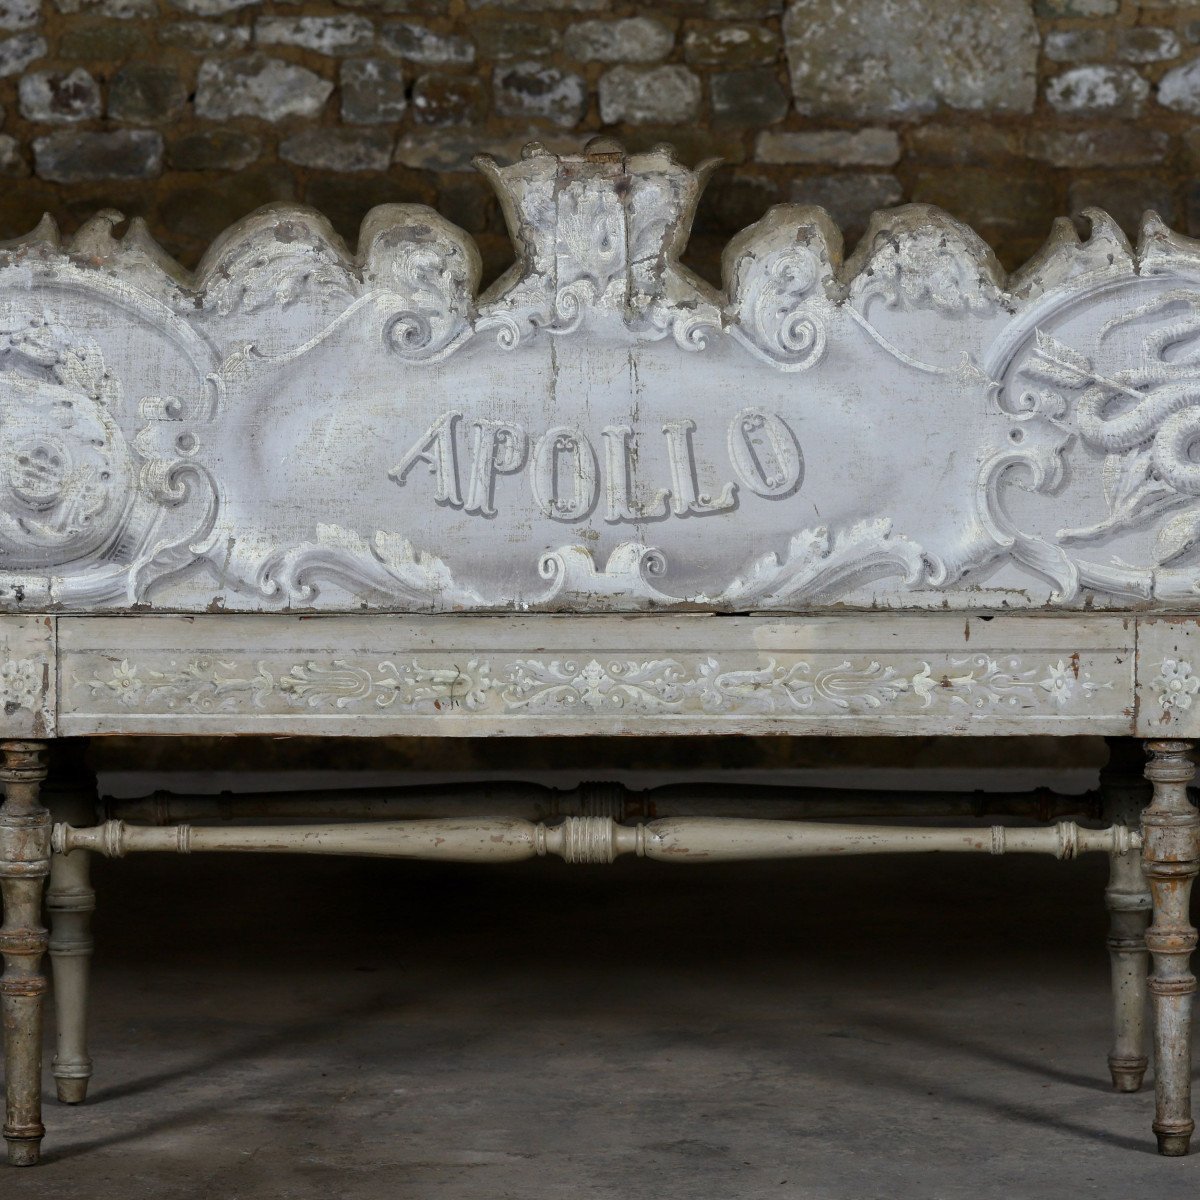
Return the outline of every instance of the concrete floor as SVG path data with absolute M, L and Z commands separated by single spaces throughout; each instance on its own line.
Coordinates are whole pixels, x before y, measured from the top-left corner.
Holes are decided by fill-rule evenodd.
M 1118 1097 L 1107 1084 L 1107 973 L 1102 860 L 886 859 L 720 868 L 622 862 L 605 869 L 540 862 L 490 870 L 326 859 L 146 858 L 99 864 L 93 1100 L 77 1109 L 47 1101 L 46 1162 L 36 1170 L 0 1174 L 5 1198 L 387 1198 L 391 1200 L 700 1200 L 1042 1197 L 1192 1197 L 1200 1186 L 1200 1158 L 1161 1161 L 1153 1152 L 1151 1092 Z

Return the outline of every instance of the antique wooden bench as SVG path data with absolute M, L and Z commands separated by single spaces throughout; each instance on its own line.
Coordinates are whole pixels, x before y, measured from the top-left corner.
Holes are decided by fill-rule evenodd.
M 1191 886 L 1199 864 L 1188 745 L 1200 730 L 1200 246 L 1146 218 L 1136 250 L 1099 211 L 1085 240 L 1064 220 L 1032 263 L 1008 278 L 979 238 L 940 211 L 914 205 L 879 214 L 850 259 L 822 209 L 780 206 L 728 245 L 719 292 L 679 264 L 708 163 L 689 171 L 665 147 L 635 156 L 600 138 L 575 157 L 529 146 L 517 164 L 478 163 L 499 192 L 517 263 L 482 295 L 473 241 L 429 209 L 391 204 L 370 212 L 353 255 L 318 214 L 297 207 L 260 210 L 216 241 L 193 277 L 171 262 L 139 224 L 104 211 L 64 245 L 50 220 L 0 252 L 0 662 L 2 975 L 9 1161 L 28 1165 L 39 1158 L 45 878 L 53 930 L 60 1099 L 81 1101 L 91 1070 L 84 1039 L 91 853 L 235 851 L 333 853 L 494 862 L 550 855 L 591 863 L 626 854 L 679 862 L 894 851 L 1109 853 L 1116 1033 L 1110 1064 L 1118 1088 L 1136 1090 L 1146 1066 L 1141 1012 L 1152 1000 L 1159 1149 L 1183 1155 L 1190 1139 Z M 1110 776 L 1102 823 L 938 828 L 767 818 L 692 805 L 659 817 L 600 790 L 565 818 L 514 810 L 500 791 L 437 811 L 301 824 L 221 823 L 104 819 L 68 771 L 45 782 L 48 742 L 99 735 L 581 735 L 1098 735 L 1149 740 L 1150 806 L 1127 771 Z

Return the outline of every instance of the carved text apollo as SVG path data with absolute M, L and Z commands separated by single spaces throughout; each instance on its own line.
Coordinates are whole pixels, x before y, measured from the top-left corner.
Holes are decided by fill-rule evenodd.
M 559 521 L 578 521 L 590 516 L 602 490 L 606 523 L 634 522 L 715 513 L 736 508 L 739 482 L 729 481 L 711 489 L 702 485 L 693 438 L 697 425 L 690 418 L 663 423 L 671 486 L 654 489 L 650 500 L 640 500 L 636 469 L 639 454 L 633 428 L 629 424 L 605 425 L 600 434 L 602 450 L 578 427 L 556 426 L 533 438 L 520 423 L 475 417 L 466 422 L 461 410 L 443 412 L 388 474 L 397 484 L 404 485 L 416 464 L 424 462 L 435 479 L 435 501 L 474 514 L 494 517 L 497 476 L 527 472 L 534 502 L 545 516 Z M 803 477 L 803 457 L 795 435 L 780 414 L 749 406 L 729 420 L 726 442 L 729 464 L 741 485 L 763 498 L 778 499 L 795 493 Z M 468 447 L 464 487 L 460 469 L 464 433 Z

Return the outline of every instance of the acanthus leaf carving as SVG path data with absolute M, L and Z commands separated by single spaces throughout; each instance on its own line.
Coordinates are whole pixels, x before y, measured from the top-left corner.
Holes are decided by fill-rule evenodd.
M 943 574 L 941 566 L 909 538 L 893 536 L 889 519 L 881 518 L 861 522 L 838 534 L 824 527 L 802 530 L 791 537 L 786 555 L 768 553 L 752 563 L 749 569 L 716 595 L 701 597 L 700 602 L 739 608 L 790 604 L 809 597 L 834 594 L 854 584 L 876 579 L 900 577 L 906 587 L 916 587 Z
M 811 369 L 824 355 L 834 305 L 831 293 L 836 287 L 833 264 L 840 257 L 841 236 L 822 210 L 795 208 L 774 208 L 763 221 L 744 232 L 728 248 L 724 257 L 730 301 L 728 308 L 729 333 L 757 356 L 787 372 Z
M 397 534 L 377 530 L 369 539 L 353 530 L 331 523 L 317 526 L 313 540 L 291 546 L 280 546 L 272 539 L 235 539 L 230 543 L 224 530 L 218 529 L 212 542 L 201 551 L 216 556 L 224 540 L 226 551 L 222 560 L 228 573 L 238 579 L 241 585 L 290 606 L 304 606 L 316 595 L 319 581 L 333 582 L 355 594 L 377 595 L 408 602 L 422 608 L 473 606 L 482 602 L 477 592 L 456 583 L 446 563 L 436 555 L 415 549 L 409 540 Z

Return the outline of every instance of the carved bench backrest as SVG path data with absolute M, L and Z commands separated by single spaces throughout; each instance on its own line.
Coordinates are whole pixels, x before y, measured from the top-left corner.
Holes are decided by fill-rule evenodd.
M 0 596 L 4 609 L 300 610 L 349 611 L 809 610 L 830 607 L 1184 607 L 1194 604 L 1200 569 L 1200 246 L 1148 219 L 1135 252 L 1109 218 L 1095 212 L 1086 242 L 1062 221 L 1036 259 L 1008 279 L 982 240 L 942 212 L 916 205 L 877 214 L 857 251 L 843 263 L 840 234 L 820 208 L 780 206 L 728 245 L 721 292 L 679 265 L 707 165 L 688 171 L 666 149 L 633 156 L 600 139 L 579 156 L 556 157 L 533 145 L 513 166 L 479 163 L 498 191 L 516 245 L 516 265 L 480 296 L 478 252 L 468 236 L 425 207 L 388 204 L 367 216 L 355 256 L 313 211 L 275 206 L 252 215 L 215 242 L 193 277 L 167 258 L 137 222 L 117 240 L 117 214 L 102 213 L 64 247 L 49 222 L 0 252 Z

